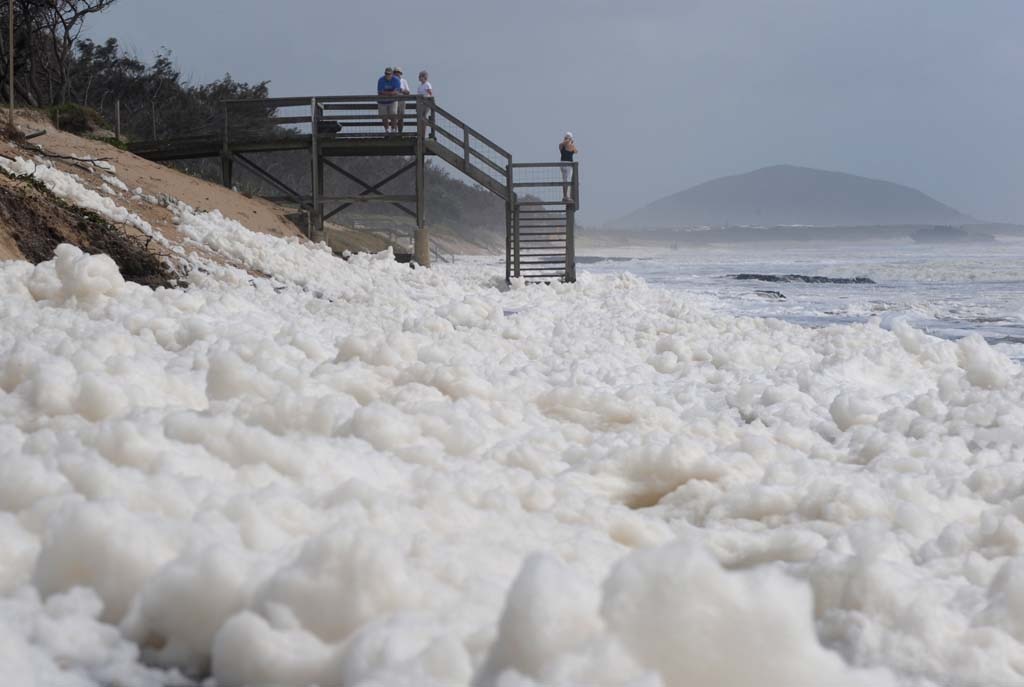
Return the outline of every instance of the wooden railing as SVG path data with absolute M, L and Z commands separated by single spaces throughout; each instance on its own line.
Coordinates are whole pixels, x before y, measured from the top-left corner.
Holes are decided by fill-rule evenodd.
M 421 96 L 329 96 L 232 100 L 224 101 L 224 140 L 244 139 L 258 126 L 260 136 L 265 136 L 267 124 L 280 127 L 282 136 L 313 134 L 314 123 L 320 123 L 319 135 L 342 139 L 380 137 L 383 133 L 383 125 L 378 112 L 378 102 L 398 103 L 404 136 L 415 137 L 417 120 L 416 103 Z

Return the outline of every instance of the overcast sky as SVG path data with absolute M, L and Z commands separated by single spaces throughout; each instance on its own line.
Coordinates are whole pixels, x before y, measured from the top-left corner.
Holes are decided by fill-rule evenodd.
M 182 71 L 197 80 L 210 80 L 228 73 L 242 81 L 270 80 L 272 96 L 371 93 L 384 65 L 400 64 L 412 80 L 419 69 L 428 67 L 439 103 L 512 152 L 517 162 L 555 159 L 562 132 L 571 128 L 581 151 L 582 222 L 600 223 L 704 180 L 774 164 L 791 163 L 875 177 L 913 186 L 962 211 L 986 219 L 1024 222 L 1024 0 L 513 0 L 420 0 L 122 0 L 108 13 L 92 20 L 90 34 L 98 40 L 113 35 L 140 57 L 151 57 L 162 45 L 171 48 Z

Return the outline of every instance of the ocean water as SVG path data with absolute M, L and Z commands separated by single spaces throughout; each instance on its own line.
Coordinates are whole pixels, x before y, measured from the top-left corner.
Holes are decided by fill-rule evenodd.
M 1001 239 L 993 243 L 925 244 L 897 240 L 883 244 L 802 244 L 742 246 L 687 247 L 676 250 L 646 250 L 630 247 L 589 252 L 616 259 L 581 264 L 579 270 L 600 273 L 630 271 L 653 285 L 685 290 L 707 298 L 717 310 L 733 314 L 776 318 L 809 326 L 862 322 L 876 316 L 888 328 L 899 318 L 934 336 L 954 340 L 979 332 L 987 341 L 1015 359 L 1024 359 L 1024 239 Z M 732 276 L 744 273 L 819 276 L 834 278 L 866 277 L 875 283 L 815 283 L 738 280 Z

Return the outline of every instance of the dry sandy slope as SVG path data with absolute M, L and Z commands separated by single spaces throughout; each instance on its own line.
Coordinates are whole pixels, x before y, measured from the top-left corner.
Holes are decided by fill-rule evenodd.
M 112 174 L 102 166 L 74 160 L 98 160 L 113 165 L 116 175 L 131 191 L 119 193 L 117 203 L 148 222 L 174 243 L 182 243 L 176 228 L 172 211 L 163 204 L 155 204 L 144 198 L 173 198 L 201 210 L 219 210 L 224 216 L 238 221 L 253 231 L 275 235 L 302 237 L 301 230 L 286 216 L 294 210 L 257 198 L 249 197 L 218 185 L 179 172 L 163 165 L 146 160 L 103 142 L 56 130 L 50 122 L 34 112 L 24 111 L 18 115 L 17 125 L 23 131 L 46 130 L 45 134 L 31 140 L 27 145 L 40 147 L 49 155 L 48 159 L 61 171 L 73 173 L 88 187 L 99 191 L 106 182 L 103 178 Z M 357 232 L 346 227 L 336 226 L 332 228 L 331 246 L 337 249 L 380 251 L 389 245 L 382 237 L 366 232 Z M 17 228 L 0 224 L 0 259 L 23 259 L 27 257 L 19 251 L 11 235 Z M 31 159 L 37 152 L 0 141 L 0 153 L 8 157 L 20 156 Z

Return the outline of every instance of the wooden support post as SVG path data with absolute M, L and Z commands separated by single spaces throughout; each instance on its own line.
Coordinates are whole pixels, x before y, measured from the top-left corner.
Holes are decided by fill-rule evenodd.
M 425 267 L 430 267 L 430 255 L 429 236 L 425 224 L 425 146 L 426 128 L 425 105 L 423 96 L 417 96 L 416 100 L 417 122 L 417 133 L 415 155 L 416 228 L 414 236 L 414 256 L 417 263 Z
M 567 204 L 566 209 L 566 222 L 565 229 L 566 233 L 565 274 L 565 281 L 571 283 L 576 282 L 575 265 L 574 230 L 575 230 L 575 210 L 573 206 Z
M 315 242 L 323 241 L 323 206 L 322 195 L 323 165 L 319 143 L 319 107 L 316 98 L 311 98 L 311 189 L 312 187 L 309 229 L 309 238 Z
M 513 236 L 514 258 L 513 264 L 514 276 L 518 278 L 521 276 L 521 250 L 519 224 L 519 208 L 517 206 L 513 208 Z
M 9 0 L 9 18 L 8 45 L 9 63 L 8 67 L 9 75 L 9 91 L 8 95 L 9 99 L 9 109 L 8 113 L 10 129 L 14 130 L 14 83 L 15 79 L 14 70 L 15 65 L 14 50 L 14 0 Z
M 224 124 L 222 139 L 221 160 L 222 183 L 226 188 L 233 189 L 233 159 L 229 145 L 229 114 L 228 105 L 225 103 L 223 107 L 223 114 Z
M 223 186 L 229 189 L 233 188 L 233 159 L 228 148 L 225 146 L 221 153 L 221 173 Z
M 509 282 L 512 275 L 513 243 L 513 233 L 514 229 L 513 222 L 513 218 L 515 200 L 514 185 L 514 169 L 512 165 L 511 158 L 506 161 L 506 197 L 505 208 L 506 230 L 506 282 Z M 519 256 L 515 255 L 515 260 L 518 265 Z M 518 251 L 518 243 L 514 246 Z
M 573 162 L 572 167 L 572 182 L 571 193 L 572 203 L 566 205 L 566 251 L 565 280 L 573 284 L 576 280 L 574 236 L 575 226 L 575 213 L 578 208 L 579 190 L 578 171 L 578 162 Z
M 116 140 L 121 141 L 121 102 L 118 97 L 115 101 L 115 136 Z

